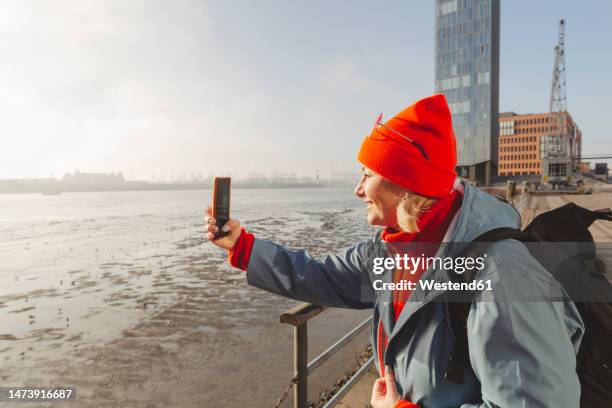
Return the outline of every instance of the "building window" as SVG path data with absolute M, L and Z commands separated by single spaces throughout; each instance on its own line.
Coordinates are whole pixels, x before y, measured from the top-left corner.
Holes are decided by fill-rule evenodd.
M 453 0 L 453 1 L 446 3 L 442 4 L 440 7 L 440 15 L 442 15 L 443 16 L 457 11 L 457 0 Z

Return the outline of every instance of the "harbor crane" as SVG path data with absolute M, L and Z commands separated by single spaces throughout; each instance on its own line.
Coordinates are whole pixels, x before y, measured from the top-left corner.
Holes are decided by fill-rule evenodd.
M 546 188 L 575 185 L 578 166 L 577 160 L 580 156 L 580 141 L 576 131 L 576 125 L 567 122 L 570 121 L 567 111 L 566 70 L 565 39 L 565 20 L 561 19 L 559 23 L 559 31 L 558 40 L 555 50 L 551 91 L 550 96 L 547 132 L 541 139 L 542 176 L 541 186 Z

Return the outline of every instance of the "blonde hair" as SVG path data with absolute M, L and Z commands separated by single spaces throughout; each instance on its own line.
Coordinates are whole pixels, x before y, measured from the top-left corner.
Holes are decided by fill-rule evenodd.
M 420 231 L 418 227 L 418 219 L 421 213 L 428 210 L 437 200 L 422 196 L 406 190 L 400 195 L 400 199 L 397 207 L 396 214 L 397 222 L 402 231 L 411 233 Z

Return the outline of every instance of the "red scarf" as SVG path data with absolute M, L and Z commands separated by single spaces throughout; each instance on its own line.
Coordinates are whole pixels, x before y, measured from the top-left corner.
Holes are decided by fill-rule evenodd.
M 387 242 L 408 243 L 434 243 L 438 245 L 426 245 L 419 249 L 418 254 L 410 254 L 408 250 L 409 256 L 418 256 L 424 253 L 424 256 L 434 256 L 454 216 L 461 204 L 462 198 L 461 194 L 454 189 L 450 194 L 438 200 L 427 210 L 420 215 L 417 223 L 419 228 L 420 232 L 410 233 L 399 231 L 388 227 L 383 230 L 382 235 L 382 239 Z M 393 278 L 395 283 L 402 280 L 417 282 L 426 270 L 422 267 L 420 270 L 414 271 L 399 269 L 395 271 Z M 410 294 L 409 290 L 393 291 L 393 303 L 396 321 Z M 400 245 L 395 248 L 391 244 L 389 248 L 402 256 L 407 250 Z

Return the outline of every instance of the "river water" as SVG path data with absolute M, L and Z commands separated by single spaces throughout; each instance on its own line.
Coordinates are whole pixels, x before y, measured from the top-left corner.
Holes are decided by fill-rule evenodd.
M 279 314 L 298 303 L 248 286 L 243 272 L 229 267 L 226 253 L 203 239 L 203 212 L 211 197 L 211 191 L 131 192 L 75 193 L 50 196 L 28 194 L 0 196 L 0 386 L 35 386 L 68 385 L 77 387 L 78 407 L 209 407 L 271 407 L 291 376 L 292 328 L 278 323 Z M 373 230 L 365 221 L 365 207 L 349 188 L 313 188 L 305 189 L 233 190 L 232 215 L 259 238 L 270 239 L 296 249 L 305 249 L 316 258 L 334 252 L 372 236 Z M 311 357 L 368 316 L 369 311 L 329 310 L 311 323 Z M 365 336 L 312 376 L 312 395 L 350 367 L 366 343 Z

